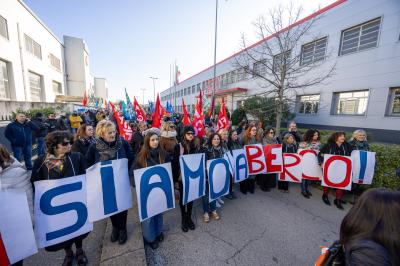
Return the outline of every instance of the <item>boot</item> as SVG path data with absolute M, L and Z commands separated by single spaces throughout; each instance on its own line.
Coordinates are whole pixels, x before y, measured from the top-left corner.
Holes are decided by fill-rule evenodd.
M 323 202 L 327 205 L 330 206 L 331 204 L 327 195 L 323 194 L 322 197 Z
M 239 183 L 240 187 L 240 191 L 244 194 L 247 194 L 247 189 L 246 187 L 247 183 L 246 185 L 247 180 L 245 180 Z
M 181 227 L 182 231 L 186 233 L 187 231 L 188 233 L 189 227 L 188 229 L 187 213 L 182 213 L 182 223 Z
M 66 250 L 65 249 L 66 254 L 64 260 L 62 264 L 62 266 L 72 266 L 73 264 L 74 258 L 74 254 L 72 250 L 70 249 Z
M 80 248 L 76 250 L 76 255 L 77 265 L 80 266 L 86 266 L 88 264 L 88 260 L 85 254 L 85 253 L 82 248 Z
M 248 191 L 252 194 L 254 194 L 255 190 L 255 180 L 249 179 L 248 182 Z
M 119 230 L 117 228 L 113 227 L 111 235 L 111 242 L 116 242 L 118 240 L 119 236 Z
M 195 230 L 195 225 L 191 218 L 192 215 L 191 210 L 190 211 L 188 207 L 187 218 L 187 224 L 189 229 L 191 230 Z
M 344 208 L 343 207 L 340 199 L 336 199 L 335 198 L 334 203 L 338 209 L 343 210 Z
M 127 231 L 125 228 L 124 230 L 120 230 L 119 233 L 118 243 L 121 245 L 125 243 L 127 240 Z

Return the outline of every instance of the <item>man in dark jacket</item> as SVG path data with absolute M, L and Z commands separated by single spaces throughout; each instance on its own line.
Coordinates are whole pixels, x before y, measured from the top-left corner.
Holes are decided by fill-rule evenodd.
M 298 146 L 301 141 L 301 136 L 297 131 L 297 125 L 295 121 L 290 121 L 288 125 L 288 131 L 282 132 L 280 137 L 279 140 L 281 144 L 283 142 L 283 138 L 287 133 L 292 134 L 296 142 L 296 146 L 298 147 Z
M 32 121 L 39 129 L 35 131 L 33 131 L 33 136 L 34 138 L 37 142 L 37 152 L 39 156 L 45 154 L 45 143 L 44 139 L 47 134 L 49 125 L 44 121 L 44 117 L 42 113 L 38 112 L 32 120 Z
M 144 121 L 138 123 L 138 129 L 133 136 L 131 140 L 131 146 L 134 154 L 138 154 L 143 144 L 144 139 L 143 132 L 147 129 L 146 122 L 142 122 Z
M 56 120 L 55 115 L 54 113 L 50 113 L 48 116 L 48 120 L 47 118 L 46 122 L 48 125 L 48 133 L 52 132 L 57 130 L 57 118 Z
M 27 169 L 30 170 L 32 169 L 32 159 L 31 161 L 32 153 L 32 131 L 38 130 L 40 128 L 26 118 L 25 114 L 21 113 L 17 113 L 15 121 L 7 125 L 5 132 L 5 137 L 10 141 L 14 156 L 18 161 L 22 161 L 22 157 L 24 157 L 25 164 Z

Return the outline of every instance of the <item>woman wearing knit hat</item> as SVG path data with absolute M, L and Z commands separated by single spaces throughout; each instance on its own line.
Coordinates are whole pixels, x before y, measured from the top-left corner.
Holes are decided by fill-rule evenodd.
M 175 188 L 179 190 L 180 197 L 179 202 L 181 212 L 182 220 L 182 225 L 181 227 L 183 232 L 188 232 L 188 230 L 195 230 L 195 225 L 192 220 L 192 212 L 193 202 L 190 202 L 185 205 L 184 206 L 182 202 L 183 198 L 183 186 L 180 167 L 179 158 L 181 155 L 201 153 L 200 143 L 199 139 L 195 135 L 195 129 L 191 126 L 184 126 L 182 140 L 179 144 L 176 144 L 174 150 L 174 154 L 172 163 L 174 184 L 175 184 Z

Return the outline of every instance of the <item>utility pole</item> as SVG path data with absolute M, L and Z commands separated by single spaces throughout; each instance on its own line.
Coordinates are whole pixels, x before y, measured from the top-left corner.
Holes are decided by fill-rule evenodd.
M 154 98 L 154 104 L 156 102 L 156 98 L 155 94 L 156 96 L 155 89 L 155 80 L 159 78 L 155 77 L 152 76 L 148 78 L 152 79 L 153 83 Z
M 142 106 L 144 106 L 144 98 L 145 90 L 147 89 L 144 88 L 139 89 L 142 90 L 143 94 L 142 95 Z
M 216 60 L 217 42 L 217 34 L 218 16 L 218 0 L 216 0 L 215 15 L 215 32 L 214 51 L 214 58 L 213 77 L 213 86 L 212 99 L 212 103 L 216 104 L 215 103 L 215 99 L 216 75 Z M 214 110 L 212 110 L 211 113 L 213 117 L 214 115 Z M 211 103 L 211 107 L 214 109 L 214 105 L 213 107 Z

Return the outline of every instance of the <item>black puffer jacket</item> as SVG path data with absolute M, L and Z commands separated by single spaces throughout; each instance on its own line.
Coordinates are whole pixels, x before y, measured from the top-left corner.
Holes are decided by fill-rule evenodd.
M 32 184 L 36 181 L 42 180 L 53 179 L 59 179 L 78 175 L 85 174 L 86 167 L 84 157 L 80 153 L 73 152 L 66 154 L 63 170 L 61 173 L 56 172 L 48 169 L 44 163 L 46 155 L 42 155 L 38 157 L 38 158 L 34 163 L 31 176 L 31 180 Z
M 348 244 L 344 247 L 345 253 L 345 265 L 348 266 L 394 266 L 396 265 L 386 248 L 376 242 L 369 240 L 359 240 Z
M 323 155 L 326 154 L 339 155 L 346 156 L 350 156 L 352 151 L 353 151 L 354 147 L 347 142 L 345 142 L 340 146 L 339 146 L 335 143 L 330 143 L 330 142 L 328 143 L 322 147 L 318 155 L 318 159 L 319 163 L 322 163 L 323 161 Z

